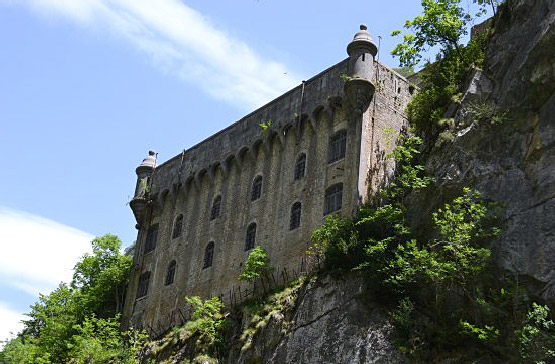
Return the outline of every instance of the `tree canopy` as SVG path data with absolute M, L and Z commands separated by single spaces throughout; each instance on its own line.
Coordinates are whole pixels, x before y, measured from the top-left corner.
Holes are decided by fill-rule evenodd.
M 124 364 L 131 356 L 130 351 L 135 342 L 128 337 L 138 337 L 132 332 L 119 333 L 119 312 L 121 312 L 126 287 L 133 258 L 120 254 L 121 242 L 116 235 L 107 234 L 92 240 L 92 254 L 86 254 L 76 263 L 72 281 L 68 284 L 62 282 L 51 294 L 41 296 L 26 315 L 30 318 L 24 322 L 24 329 L 16 338 L 9 340 L 0 355 L 0 363 L 13 364 L 34 364 L 67 363 L 106 363 L 105 358 L 117 359 Z

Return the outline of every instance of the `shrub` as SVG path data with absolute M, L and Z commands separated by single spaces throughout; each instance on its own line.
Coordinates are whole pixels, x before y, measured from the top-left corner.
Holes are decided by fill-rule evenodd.
M 260 246 L 256 246 L 250 253 L 246 263 L 245 268 L 243 272 L 239 277 L 240 280 L 251 282 L 251 283 L 261 276 L 265 276 L 273 271 L 273 267 L 269 265 L 270 260 L 265 250 Z

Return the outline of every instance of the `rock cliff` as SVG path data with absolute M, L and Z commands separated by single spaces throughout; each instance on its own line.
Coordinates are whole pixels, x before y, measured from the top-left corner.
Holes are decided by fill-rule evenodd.
M 414 206 L 418 206 L 420 217 L 422 209 L 434 210 L 441 202 L 441 198 L 466 186 L 479 190 L 485 198 L 500 202 L 504 209 L 502 234 L 493 244 L 495 259 L 501 267 L 520 276 L 532 293 L 555 305 L 555 62 L 555 0 L 534 1 L 518 0 L 510 2 L 495 25 L 495 31 L 487 51 L 484 71 L 477 70 L 472 75 L 462 102 L 455 114 L 457 120 L 465 122 L 451 142 L 444 143 L 433 151 L 427 161 L 427 171 L 436 178 L 436 187 L 425 196 L 414 196 Z
M 334 278 L 327 276 L 310 282 L 302 288 L 295 308 L 290 313 L 290 317 L 273 317 L 267 325 L 257 333 L 249 350 L 241 351 L 231 355 L 229 363 L 245 364 L 264 363 L 280 364 L 285 363 L 303 363 L 307 364 L 338 363 L 402 363 L 406 362 L 402 355 L 396 350 L 392 343 L 393 326 L 388 322 L 388 314 L 365 292 L 363 278 L 352 275 L 343 279 Z M 283 331 L 284 325 L 288 330 Z
M 497 263 L 527 285 L 530 292 L 551 304 L 555 304 L 555 61 L 555 0 L 511 0 L 495 24 L 495 32 L 487 50 L 484 70 L 475 70 L 469 78 L 462 102 L 450 110 L 460 125 L 451 141 L 440 143 L 433 149 L 426 161 L 427 171 L 437 179 L 433 190 L 412 197 L 415 225 L 420 223 L 418 216 L 427 216 L 447 199 L 458 193 L 465 185 L 479 190 L 486 199 L 500 202 L 502 207 L 502 234 L 494 241 L 493 250 Z M 408 362 L 391 344 L 393 329 L 385 312 L 365 294 L 360 279 L 335 280 L 328 277 L 307 286 L 292 317 L 292 327 L 288 335 L 282 335 L 275 321 L 263 329 L 252 348 L 229 361 L 235 363 L 399 363 Z

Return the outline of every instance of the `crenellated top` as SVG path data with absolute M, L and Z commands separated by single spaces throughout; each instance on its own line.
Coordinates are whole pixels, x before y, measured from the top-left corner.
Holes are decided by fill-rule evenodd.
M 150 191 L 151 197 L 161 203 L 168 193 L 173 194 L 180 188 L 193 184 L 198 188 L 202 178 L 206 175 L 211 182 L 219 168 L 225 179 L 233 162 L 241 168 L 246 154 L 260 148 L 268 153 L 273 142 L 284 143 L 285 133 L 299 129 L 300 124 L 306 123 L 315 129 L 321 112 L 332 114 L 337 108 L 350 107 L 345 97 L 344 88 L 345 83 L 344 76 L 351 74 L 353 63 L 347 58 L 249 114 L 233 124 L 156 167 L 149 182 L 151 186 Z M 382 74 L 395 75 L 396 83 L 409 85 L 406 79 L 375 61 L 374 67 L 378 69 L 373 78 Z M 270 121 L 271 124 L 265 132 L 260 125 Z M 379 85 L 381 80 L 374 80 Z
M 233 162 L 241 168 L 247 153 L 261 149 L 268 155 L 274 142 L 283 145 L 286 133 L 294 129 L 299 134 L 301 125 L 306 123 L 315 130 L 321 113 L 332 115 L 336 109 L 341 108 L 349 115 L 358 116 L 367 109 L 374 94 L 376 84 L 378 93 L 385 93 L 381 89 L 384 81 L 379 74 L 388 74 L 395 75 L 395 84 L 408 83 L 406 79 L 374 61 L 375 46 L 364 24 L 348 47 L 349 58 L 329 68 L 256 110 L 224 129 L 151 170 L 147 171 L 149 179 L 145 180 L 146 176 L 138 176 L 144 180 L 139 183 L 136 191 L 142 192 L 145 181 L 148 182 L 149 199 L 162 204 L 168 194 L 175 194 L 181 188 L 193 185 L 198 189 L 204 176 L 208 177 L 213 184 L 218 168 L 226 179 Z M 147 202 L 142 194 L 135 194 L 132 207 L 138 222 L 140 222 L 142 213 L 137 214 Z M 155 158 L 152 154 L 147 159 Z
M 240 168 L 245 158 L 245 154 L 261 147 L 265 152 L 269 152 L 272 142 L 284 143 L 285 133 L 291 130 L 298 130 L 299 124 L 307 122 L 314 128 L 316 127 L 316 115 L 322 112 L 331 112 L 342 105 L 344 81 L 341 76 L 349 73 L 349 58 L 324 71 L 258 109 L 226 128 L 170 159 L 157 167 L 152 177 L 153 193 L 174 192 L 177 188 L 193 183 L 198 185 L 205 174 L 213 181 L 218 168 L 225 177 L 234 161 Z M 264 132 L 260 123 L 266 123 L 270 125 Z

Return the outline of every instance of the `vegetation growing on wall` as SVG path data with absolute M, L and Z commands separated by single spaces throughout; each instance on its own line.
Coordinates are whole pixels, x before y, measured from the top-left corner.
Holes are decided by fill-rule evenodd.
M 541 327 L 542 334 L 529 334 L 536 331 L 526 324 L 526 311 L 529 304 L 525 294 L 509 278 L 496 278 L 496 269 L 490 260 L 491 252 L 487 243 L 500 232 L 493 211 L 498 208 L 495 204 L 483 200 L 478 192 L 467 188 L 463 189 L 460 195 L 444 205 L 429 216 L 430 224 L 436 229 L 428 240 L 417 239 L 407 222 L 407 193 L 428 187 L 433 181 L 424 175 L 423 167 L 413 162 L 422 139 L 414 136 L 404 137 L 404 144 L 397 146 L 391 155 L 397 161 L 398 173 L 373 204 L 362 208 L 354 218 L 347 219 L 332 215 L 322 227 L 314 232 L 312 253 L 323 258 L 325 270 L 340 271 L 360 270 L 366 275 L 369 287 L 382 302 L 391 308 L 391 317 L 398 329 L 398 347 L 412 357 L 426 361 L 437 358 L 438 353 L 464 352 L 468 359 L 482 355 L 493 355 L 504 360 L 525 359 L 524 352 L 531 347 L 532 337 L 552 338 L 555 331 L 546 314 L 535 321 L 534 328 Z M 543 357 L 550 355 L 546 344 L 530 349 L 535 353 L 525 355 Z
M 222 358 L 225 347 L 225 340 L 229 325 L 227 315 L 223 313 L 224 306 L 220 300 L 216 297 L 204 300 L 197 296 L 184 297 L 192 312 L 191 319 L 181 326 L 175 327 L 163 337 L 147 344 L 145 358 L 146 362 L 165 363 L 173 363 L 178 361 L 182 363 L 218 363 L 218 358 Z
M 290 323 L 286 318 L 286 314 L 294 309 L 301 289 L 307 281 L 306 276 L 301 276 L 300 278 L 292 282 L 282 290 L 278 290 L 262 300 L 256 299 L 246 303 L 243 308 L 243 311 L 246 316 L 247 320 L 240 338 L 242 346 L 241 351 L 248 350 L 251 346 L 255 335 L 268 324 L 271 319 L 281 324 L 282 329 L 282 334 L 286 334 L 289 327 Z M 267 343 L 271 346 L 273 343 Z
M 261 277 L 264 277 L 271 273 L 274 269 L 274 268 L 270 266 L 270 260 L 265 250 L 260 246 L 256 246 L 250 253 L 245 264 L 244 270 L 239 277 L 240 280 L 246 281 L 252 283 Z

